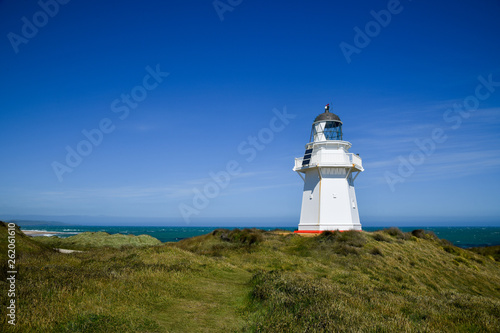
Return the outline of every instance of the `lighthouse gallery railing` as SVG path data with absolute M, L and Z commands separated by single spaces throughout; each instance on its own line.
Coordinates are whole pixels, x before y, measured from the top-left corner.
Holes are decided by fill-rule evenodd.
M 322 154 L 313 154 L 309 163 L 309 167 L 318 165 L 325 166 L 344 166 L 348 167 L 354 165 L 362 169 L 362 159 L 358 155 L 350 153 L 346 154 L 330 154 L 324 153 Z M 303 157 L 295 158 L 295 169 L 299 169 L 302 168 Z

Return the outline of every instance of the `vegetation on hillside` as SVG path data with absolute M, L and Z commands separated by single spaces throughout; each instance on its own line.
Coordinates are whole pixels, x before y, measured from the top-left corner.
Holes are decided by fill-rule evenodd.
M 455 247 L 423 231 L 404 233 L 395 228 L 372 233 L 362 232 L 328 232 L 309 238 L 283 232 L 267 232 L 255 229 L 216 230 L 210 234 L 183 240 L 179 242 L 146 247 L 93 248 L 81 253 L 63 254 L 50 251 L 42 244 L 35 251 L 19 252 L 19 313 L 18 323 L 14 328 L 6 324 L 4 312 L 0 321 L 6 332 L 234 332 L 372 332 L 377 331 L 436 332 L 500 332 L 500 264 L 488 257 Z M 38 240 L 19 236 L 19 243 L 38 244 Z M 0 284 L 3 294 L 6 285 L 3 278 Z M 0 238 L 6 237 L 2 231 Z
M 53 248 L 60 248 L 76 250 L 85 250 L 98 247 L 113 247 L 118 248 L 124 246 L 149 246 L 160 245 L 161 241 L 149 235 L 141 235 L 137 236 L 133 235 L 117 234 L 111 234 L 104 232 L 85 232 L 65 238 L 61 238 L 56 236 L 48 237 L 37 237 L 36 240 L 37 241 Z
M 40 243 L 36 241 L 31 237 L 27 236 L 20 230 L 19 226 L 15 225 L 15 229 L 16 249 L 18 254 L 24 254 L 53 252 L 50 246 L 45 245 Z M 6 260 L 2 260 L 7 257 L 8 233 L 8 223 L 0 221 L 0 257 L 2 261 L 0 265 L 6 265 Z
M 482 255 L 487 257 L 492 258 L 498 262 L 500 262 L 500 244 L 496 246 L 479 247 L 469 248 L 468 250 Z

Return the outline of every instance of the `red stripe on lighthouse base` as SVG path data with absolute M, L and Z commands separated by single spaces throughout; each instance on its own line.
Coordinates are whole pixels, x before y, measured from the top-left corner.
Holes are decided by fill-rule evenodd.
M 298 234 L 302 233 L 307 234 L 320 234 L 326 231 L 334 232 L 335 231 L 339 232 L 352 231 L 350 230 L 297 230 L 293 232 Z M 357 231 L 362 231 L 360 230 L 354 230 Z

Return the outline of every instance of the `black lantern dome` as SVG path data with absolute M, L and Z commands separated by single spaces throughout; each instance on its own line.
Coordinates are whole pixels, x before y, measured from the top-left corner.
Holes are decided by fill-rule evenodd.
M 334 121 L 341 122 L 340 118 L 335 114 L 329 112 L 329 105 L 328 103 L 325 107 L 325 112 L 319 115 L 315 118 L 314 122 L 323 121 Z

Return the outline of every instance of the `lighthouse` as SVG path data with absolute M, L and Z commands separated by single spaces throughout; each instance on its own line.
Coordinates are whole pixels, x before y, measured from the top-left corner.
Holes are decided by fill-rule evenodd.
M 313 123 L 309 141 L 306 145 L 304 157 L 295 158 L 295 166 L 293 170 L 297 172 L 304 182 L 300 220 L 296 233 L 320 233 L 327 230 L 361 230 L 359 215 L 354 186 L 354 181 L 363 170 L 361 158 L 357 155 L 350 153 L 351 143 L 343 140 L 342 122 L 336 114 L 330 112 L 329 103 L 323 112 L 316 117 Z

